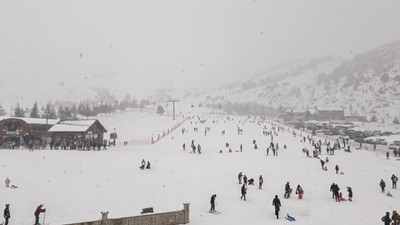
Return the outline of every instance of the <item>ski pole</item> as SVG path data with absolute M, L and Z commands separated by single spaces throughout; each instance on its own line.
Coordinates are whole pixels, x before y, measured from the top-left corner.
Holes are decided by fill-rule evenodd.
M 43 225 L 45 225 L 45 218 L 46 212 L 44 212 L 43 223 Z

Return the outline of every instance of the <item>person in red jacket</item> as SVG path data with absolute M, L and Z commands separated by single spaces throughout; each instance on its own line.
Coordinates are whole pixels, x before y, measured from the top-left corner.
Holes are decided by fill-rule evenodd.
M 35 217 L 35 221 L 34 225 L 38 225 L 40 224 L 39 221 L 39 217 L 40 213 L 45 212 L 46 212 L 46 209 L 42 209 L 43 205 L 41 205 L 43 204 L 39 205 L 36 209 L 34 213 Z

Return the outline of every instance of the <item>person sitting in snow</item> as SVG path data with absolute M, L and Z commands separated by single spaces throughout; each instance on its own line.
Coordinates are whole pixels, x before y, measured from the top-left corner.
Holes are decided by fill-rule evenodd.
M 147 161 L 146 169 L 150 169 L 151 167 L 150 168 L 150 163 L 151 162 Z

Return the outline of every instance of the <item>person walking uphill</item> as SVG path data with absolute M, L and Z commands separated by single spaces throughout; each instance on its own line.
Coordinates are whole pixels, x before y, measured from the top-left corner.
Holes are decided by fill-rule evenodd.
M 386 212 L 386 215 L 381 218 L 382 222 L 384 222 L 384 225 L 390 225 L 390 224 L 392 221 L 390 217 L 390 213 L 388 212 Z
M 392 183 L 392 189 L 396 189 L 396 185 L 398 180 L 398 177 L 393 174 L 391 177 Z
M 385 187 L 386 185 L 384 181 L 383 180 L 382 178 L 379 184 L 379 185 L 381 188 L 382 193 L 386 192 L 385 191 Z
M 10 183 L 10 179 L 7 177 L 5 181 L 6 187 L 8 188 Z
M 215 199 L 217 195 L 215 194 L 211 196 L 210 204 L 211 204 L 210 212 L 215 212 L 216 211 L 215 208 Z
M 246 184 L 243 184 L 241 188 L 241 195 L 242 193 L 241 199 L 245 199 L 243 200 L 246 201 L 246 195 L 247 191 Z
M 5 221 L 4 225 L 8 225 L 8 221 L 10 217 L 9 204 L 6 204 L 5 207 L 4 211 L 4 215 L 3 215 L 5 219 Z
M 275 208 L 275 214 L 277 219 L 279 219 L 279 213 L 281 205 L 281 203 L 277 195 L 275 195 L 275 199 L 274 197 L 272 204 Z
M 44 212 L 42 213 L 46 212 L 46 209 L 42 209 L 43 205 L 41 205 L 43 204 L 39 205 L 36 209 L 34 213 L 35 217 L 35 221 L 34 225 L 40 225 L 39 221 L 39 217 L 40 213 Z

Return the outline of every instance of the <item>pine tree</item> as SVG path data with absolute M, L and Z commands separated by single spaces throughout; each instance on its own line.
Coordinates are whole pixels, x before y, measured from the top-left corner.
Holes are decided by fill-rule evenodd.
M 57 115 L 55 110 L 53 106 L 52 107 L 51 103 L 49 103 L 44 107 L 42 107 L 42 118 L 53 119 L 57 119 Z
M 2 105 L 0 105 L 0 116 L 5 116 L 6 114 L 6 113 Z
M 16 108 L 14 110 L 14 116 L 17 117 L 23 117 L 25 116 L 25 112 L 23 108 L 21 108 L 19 103 L 18 101 Z
M 39 117 L 39 112 L 37 104 L 37 102 L 35 102 L 33 108 L 31 109 L 30 116 L 32 118 L 39 118 L 40 116 Z
M 394 116 L 393 124 L 400 124 L 400 122 L 397 116 L 395 118 Z
M 371 117 L 370 122 L 377 122 L 378 120 L 375 114 Z
M 161 105 L 158 105 L 157 108 L 157 113 L 161 115 L 165 112 L 164 109 Z

